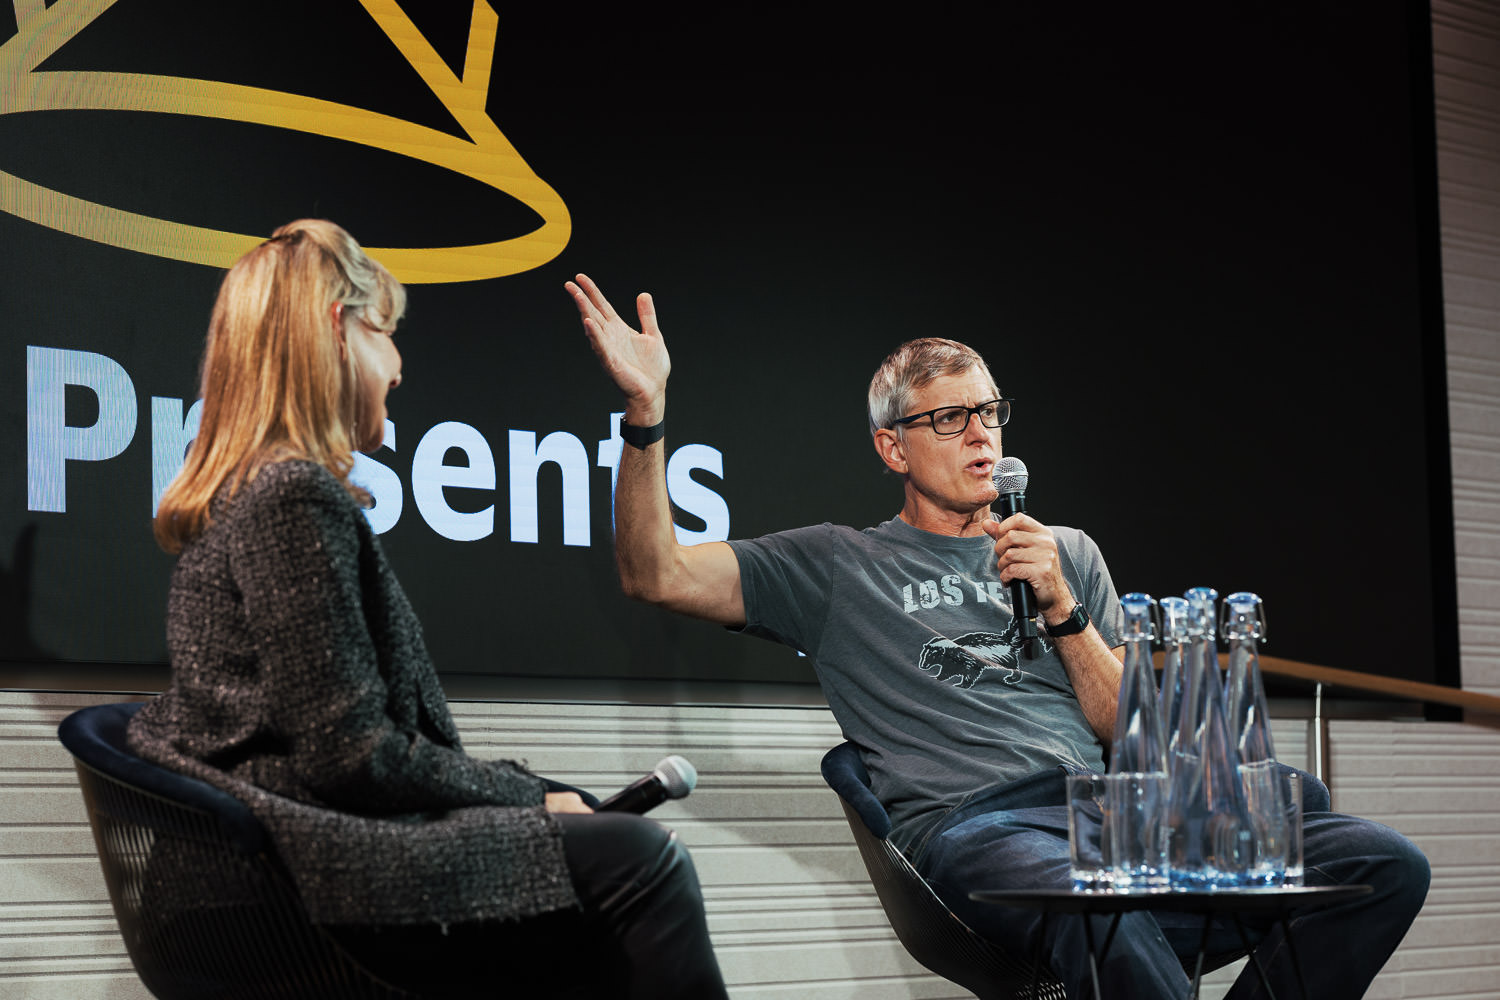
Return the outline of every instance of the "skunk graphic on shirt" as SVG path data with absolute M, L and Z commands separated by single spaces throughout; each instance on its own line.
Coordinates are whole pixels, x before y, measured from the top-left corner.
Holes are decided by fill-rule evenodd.
M 963 688 L 972 688 L 987 671 L 1000 671 L 1001 675 L 993 678 L 1007 684 L 1018 684 L 1022 675 L 1018 666 L 1021 643 L 1017 638 L 1017 623 L 1013 620 L 1000 633 L 979 631 L 962 634 L 955 639 L 934 638 L 925 643 L 919 655 L 918 667 L 941 681 Z

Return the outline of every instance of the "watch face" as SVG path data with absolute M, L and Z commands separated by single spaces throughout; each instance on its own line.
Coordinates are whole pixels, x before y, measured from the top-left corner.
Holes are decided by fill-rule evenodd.
M 1052 636 L 1063 636 L 1075 634 L 1083 631 L 1087 626 L 1090 620 L 1087 610 L 1080 602 L 1073 610 L 1069 617 L 1048 630 Z

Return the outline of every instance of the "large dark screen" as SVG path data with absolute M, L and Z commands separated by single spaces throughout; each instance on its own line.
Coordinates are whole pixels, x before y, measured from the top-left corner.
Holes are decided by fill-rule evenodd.
M 692 539 L 741 537 L 828 519 L 864 527 L 894 515 L 902 498 L 871 450 L 862 407 L 868 377 L 889 349 L 914 335 L 949 335 L 978 347 L 1017 406 L 1004 445 L 1031 469 L 1030 512 L 1087 530 L 1103 549 L 1118 589 L 1170 594 L 1198 584 L 1260 592 L 1270 612 L 1270 655 L 1421 680 L 1456 684 L 1452 551 L 1436 261 L 1427 13 L 1423 4 L 1286 2 L 1209 15 L 1203 7 L 909 8 L 898 17 L 702 7 L 688 20 L 640 11 L 546 17 L 501 7 L 492 48 L 465 3 L 121 1 L 48 6 L 0 46 L 0 352 L 0 657 L 15 663 L 160 663 L 169 558 L 153 547 L 148 519 L 191 434 L 197 359 L 221 268 L 182 257 L 211 257 L 217 233 L 259 238 L 296 216 L 332 217 L 372 249 L 504 245 L 499 251 L 384 257 L 412 289 L 390 445 L 361 468 L 378 501 L 372 513 L 443 672 L 538 677 L 811 681 L 795 653 L 632 604 L 619 595 L 611 551 L 612 387 L 591 356 L 561 284 L 584 269 L 621 305 L 652 290 L 673 357 L 668 444 L 679 527 Z M 465 150 L 477 117 L 519 154 L 496 160 L 494 136 Z M 454 83 L 417 68 L 426 45 Z M 435 139 L 392 148 L 415 125 Z

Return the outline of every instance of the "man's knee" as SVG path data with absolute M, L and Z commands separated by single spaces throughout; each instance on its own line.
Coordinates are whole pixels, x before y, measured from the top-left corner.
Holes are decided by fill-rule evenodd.
M 1327 818 L 1331 825 L 1319 823 L 1317 836 L 1308 840 L 1306 862 L 1311 884 L 1371 884 L 1381 905 L 1402 907 L 1414 916 L 1424 902 L 1431 878 L 1430 864 L 1424 853 L 1406 837 L 1395 830 L 1378 823 L 1353 817 L 1333 815 Z
M 1429 861 L 1423 852 L 1407 838 L 1390 829 L 1390 858 L 1392 894 L 1393 901 L 1404 906 L 1414 916 L 1425 900 L 1431 882 L 1431 870 Z

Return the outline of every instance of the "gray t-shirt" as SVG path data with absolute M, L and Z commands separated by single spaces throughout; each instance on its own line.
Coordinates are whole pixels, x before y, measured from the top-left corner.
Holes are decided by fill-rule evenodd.
M 1054 766 L 1103 770 L 1102 746 L 1088 726 L 1058 654 L 1044 639 L 1040 655 L 1029 659 L 1018 647 L 1008 587 L 999 581 L 992 540 L 986 535 L 958 538 L 921 531 L 897 518 L 863 531 L 828 523 L 730 543 L 738 558 L 749 633 L 781 641 L 812 658 L 826 697 L 847 738 L 862 748 L 874 791 L 892 816 L 894 841 L 900 844 L 970 793 Z M 1065 578 L 1110 647 L 1121 644 L 1122 612 L 1098 547 L 1080 530 L 1053 526 Z

